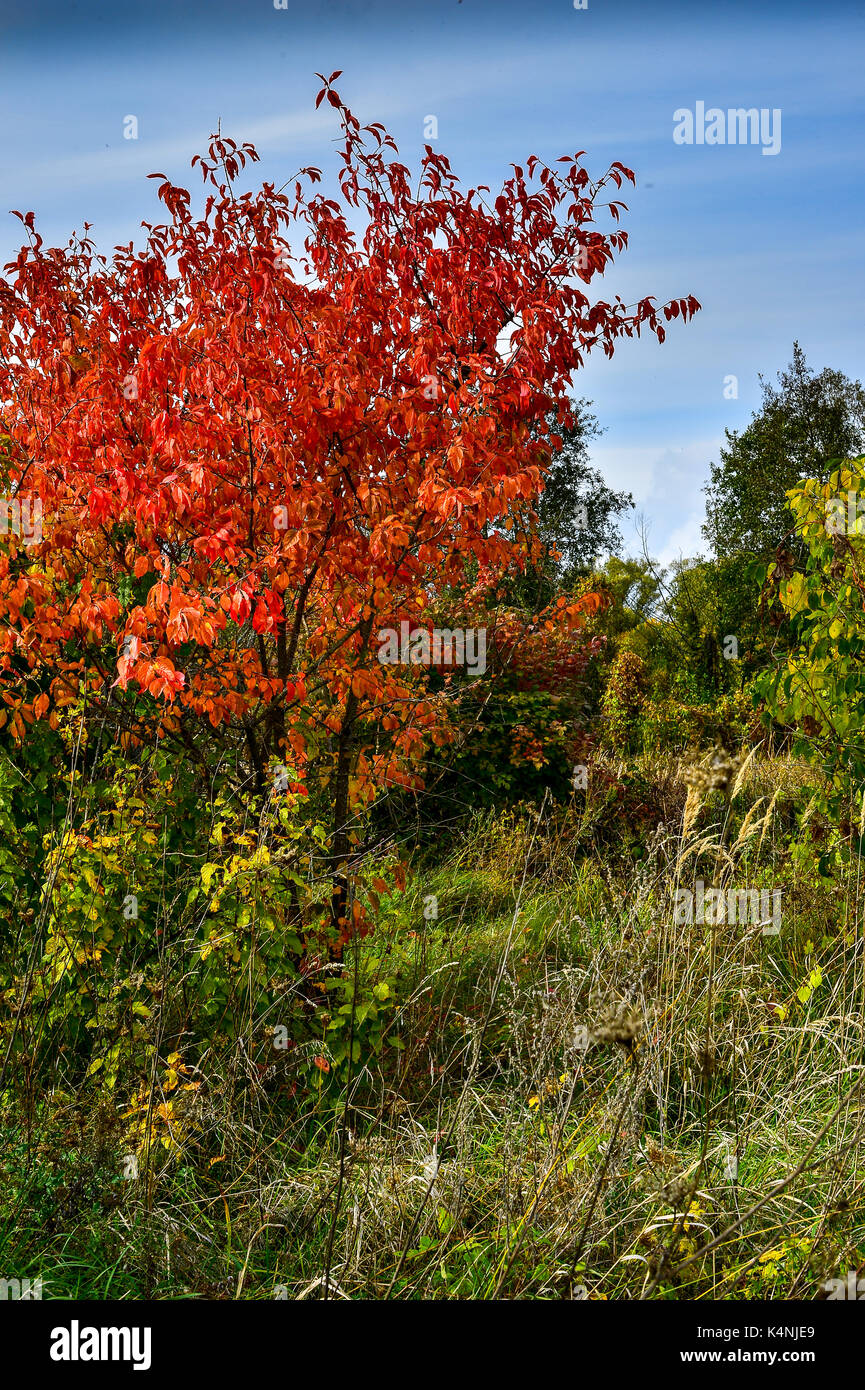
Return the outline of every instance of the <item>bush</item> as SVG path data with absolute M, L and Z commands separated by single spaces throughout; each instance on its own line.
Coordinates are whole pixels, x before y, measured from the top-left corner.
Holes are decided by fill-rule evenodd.
M 625 651 L 619 653 L 612 665 L 602 703 L 604 741 L 619 751 L 634 751 L 638 738 L 638 725 L 646 699 L 647 685 L 647 670 L 645 662 L 634 652 Z

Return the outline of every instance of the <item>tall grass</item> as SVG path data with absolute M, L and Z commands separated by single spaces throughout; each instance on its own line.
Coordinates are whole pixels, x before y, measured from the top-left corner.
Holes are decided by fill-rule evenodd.
M 176 1143 L 153 1151 L 137 1180 L 122 1176 L 127 1137 L 119 1098 L 91 1087 L 44 1095 L 27 1125 L 7 1105 L 0 1156 L 0 1271 L 43 1276 L 47 1296 L 262 1298 L 782 1299 L 819 1297 L 824 1281 L 863 1265 L 863 887 L 855 870 L 837 886 L 818 880 L 812 855 L 790 853 L 790 828 L 807 776 L 795 759 L 753 756 L 710 785 L 705 764 L 685 780 L 674 760 L 646 759 L 629 769 L 598 764 L 588 792 L 567 807 L 543 805 L 476 817 L 442 855 L 417 862 L 405 895 L 384 900 L 376 933 L 350 946 L 344 962 L 358 1000 L 387 979 L 397 1001 L 387 1032 L 401 1047 L 362 1048 L 356 1063 L 304 1080 L 287 1055 L 263 1073 L 241 1041 L 221 1052 L 204 1049 Z M 674 892 L 700 878 L 713 885 L 783 890 L 782 931 L 764 936 L 760 924 L 677 923 Z

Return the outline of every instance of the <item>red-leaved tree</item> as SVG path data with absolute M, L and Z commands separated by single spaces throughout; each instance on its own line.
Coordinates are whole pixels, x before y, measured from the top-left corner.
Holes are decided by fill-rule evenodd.
M 515 561 L 514 520 L 527 522 L 557 441 L 547 417 L 568 423 L 570 379 L 594 347 L 612 356 L 616 339 L 648 330 L 663 342 L 665 321 L 699 308 L 692 296 L 658 309 L 650 296 L 633 305 L 590 298 L 589 289 L 628 240 L 617 226 L 622 203 L 602 199 L 634 176 L 618 162 L 594 183 L 575 154 L 550 167 L 531 156 L 498 192 L 462 190 L 446 159 L 426 145 L 417 190 L 382 125 L 361 126 L 332 88 L 335 72 L 318 94 L 338 111 L 344 136 L 337 191 L 316 192 L 320 171 L 308 167 L 282 190 L 240 191 L 237 182 L 255 150 L 220 136 L 195 160 L 207 198 L 196 214 L 191 193 L 154 173 L 169 220 L 146 228 L 145 244 L 100 255 L 86 232 L 63 249 L 45 247 L 30 214 L 20 215 L 30 238 L 0 283 L 0 407 L 9 497 L 41 502 L 41 536 L 8 536 L 0 557 L 0 661 L 3 695 L 15 733 L 83 693 L 130 748 L 154 727 L 193 757 L 202 757 L 207 734 L 243 738 L 251 774 L 263 788 L 273 756 L 291 763 L 294 788 L 302 786 L 310 745 L 325 746 L 335 913 L 344 920 L 351 815 L 392 781 L 413 782 L 427 733 L 439 720 L 422 669 L 378 661 L 378 631 L 423 623 L 433 593 L 472 574 L 495 575 Z M 594 227 L 602 205 L 614 219 L 611 231 Z

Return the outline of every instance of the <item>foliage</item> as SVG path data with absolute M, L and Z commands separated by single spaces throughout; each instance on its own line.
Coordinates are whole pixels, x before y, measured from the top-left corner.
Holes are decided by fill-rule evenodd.
M 639 734 L 642 751 L 651 754 L 717 745 L 736 750 L 753 737 L 756 723 L 750 693 L 744 690 L 727 694 L 709 704 L 689 704 L 671 695 L 650 696 L 642 706 L 639 724 Z
M 865 786 L 865 581 L 865 527 L 860 519 L 848 527 L 849 497 L 855 502 L 865 489 L 865 455 L 839 462 L 824 482 L 812 477 L 790 491 L 789 498 L 797 535 L 806 553 L 805 570 L 795 570 L 791 554 L 782 555 L 765 569 L 769 594 L 781 604 L 793 634 L 792 649 L 757 684 L 757 694 L 767 701 L 766 717 L 796 727 L 795 750 L 809 761 L 819 775 L 812 809 L 827 819 L 834 832 L 831 842 L 823 846 L 819 861 L 822 872 L 829 872 L 840 857 L 862 853 Z M 841 499 L 844 524 L 840 529 L 834 525 L 836 499 Z
M 788 540 L 791 529 L 785 494 L 805 477 L 826 481 L 831 460 L 853 455 L 865 447 L 865 391 L 858 381 L 852 381 L 836 369 L 825 368 L 818 375 L 808 368 L 800 345 L 794 342 L 792 362 L 778 376 L 778 387 L 761 377 L 762 406 L 742 432 L 726 430 L 727 447 L 720 449 L 720 463 L 712 464 L 704 532 L 718 558 L 735 557 L 744 552 L 767 561 L 778 546 Z
M 671 785 L 658 758 L 629 758 L 647 813 L 632 845 L 622 838 L 622 811 L 602 824 L 610 836 L 597 842 L 595 818 L 610 797 L 597 758 L 586 797 L 538 813 L 537 806 L 475 816 L 458 847 L 417 866 L 403 893 L 382 896 L 378 931 L 347 946 L 349 965 L 327 1008 L 332 1018 L 306 1053 L 214 1048 L 193 1059 L 175 1047 L 158 1054 L 150 1091 L 124 1098 L 91 1078 L 87 1088 L 46 1087 L 32 1108 L 0 1107 L 0 1255 L 9 1276 L 46 1275 L 46 1298 L 266 1300 L 324 1297 L 367 1299 L 783 1300 L 821 1297 L 827 1281 L 860 1269 L 865 1250 L 858 1189 L 863 1177 L 862 1114 L 856 1091 L 862 1067 L 861 958 L 855 935 L 863 907 L 860 877 L 851 864 L 837 884 L 818 881 L 812 861 L 790 861 L 777 830 L 782 797 L 802 797 L 801 766 L 788 759 L 753 761 L 731 806 L 733 833 L 724 837 L 714 793 L 702 806 L 691 839 L 682 833 L 683 784 Z M 698 875 L 723 842 L 741 883 L 784 885 L 784 924 L 779 938 L 743 930 L 672 927 L 668 896 L 682 856 Z M 351 1073 L 334 1056 L 353 1036 L 361 1041 Z M 389 1048 L 397 1011 L 403 1048 Z M 707 1012 L 712 1019 L 711 1054 L 704 1052 Z M 740 1219 L 758 1201 L 760 1220 Z M 423 916 L 431 895 L 438 916 Z
M 391 138 L 377 122 L 362 128 L 332 87 L 335 72 L 318 93 L 338 112 L 343 138 L 337 198 L 315 192 L 319 170 L 301 169 L 289 191 L 241 191 L 238 182 L 257 152 L 218 135 L 193 163 L 202 174 L 207 202 L 197 217 L 189 191 L 154 173 L 169 221 L 147 227 L 146 245 L 100 256 L 87 234 L 62 248 L 45 248 L 31 212 L 20 216 L 29 237 L 0 288 L 0 398 L 10 486 L 42 504 L 42 541 L 28 546 L 13 534 L 0 559 L 0 669 L 14 734 L 81 698 L 99 715 L 110 743 L 131 750 L 156 738 L 206 768 L 218 756 L 243 757 L 260 798 L 266 793 L 271 759 L 286 758 L 326 821 L 334 918 L 349 931 L 350 860 L 368 806 L 394 785 L 417 787 L 422 743 L 440 715 L 424 669 L 384 666 L 377 658 L 376 633 L 425 623 L 434 589 L 521 567 L 532 548 L 532 509 L 574 416 L 567 397 L 572 375 L 596 346 L 610 356 L 618 339 L 646 328 L 663 342 L 665 321 L 694 314 L 697 300 L 592 302 L 585 291 L 627 244 L 615 198 L 606 205 L 615 229 L 594 230 L 605 193 L 634 178 L 619 162 L 594 183 L 576 157 L 516 166 L 490 204 L 485 189 L 463 191 L 446 158 L 425 146 L 417 192 Z M 357 213 L 366 224 L 361 236 L 348 223 Z
M 11 514 L 29 496 L 41 503 L 42 537 L 6 527 L 0 543 L 0 1261 L 9 1272 L 51 1267 L 56 1292 L 72 1297 L 799 1298 L 862 1258 L 861 1217 L 838 1197 L 861 1189 L 861 851 L 865 800 L 862 525 L 827 531 L 827 502 L 865 491 L 865 457 L 826 468 L 824 448 L 860 428 L 862 391 L 835 372 L 812 377 L 800 352 L 748 431 L 729 437 L 709 505 L 721 531 L 743 503 L 729 549 L 669 567 L 611 554 L 629 495 L 610 490 L 588 459 L 598 424 L 571 380 L 589 351 L 695 312 L 696 301 L 592 301 L 588 291 L 627 242 L 605 192 L 634 177 L 619 164 L 593 183 L 577 157 L 516 167 L 499 194 L 461 189 L 446 160 L 427 146 L 416 182 L 379 124 L 362 128 L 333 89 L 334 73 L 318 95 L 338 113 L 343 141 L 334 196 L 308 168 L 279 190 L 243 191 L 254 149 L 216 136 L 202 161 L 203 202 L 157 175 L 169 221 L 105 259 L 85 237 L 46 249 L 27 213 L 28 243 L 0 285 L 0 468 Z M 675 915 L 681 889 L 701 880 L 760 910 L 715 925 Z M 771 553 L 781 483 L 807 463 L 815 475 L 790 491 L 795 536 Z M 776 759 L 758 745 L 755 711 L 799 730 L 795 751 Z M 765 932 L 763 893 L 783 900 L 781 933 Z M 471 634 L 478 661 L 454 659 L 449 641 Z M 763 574 L 741 563 L 749 546 L 763 546 Z
M 617 656 L 611 667 L 603 699 L 604 736 L 613 747 L 625 752 L 633 747 L 636 739 L 638 723 L 646 699 L 647 687 L 647 675 L 645 663 L 635 652 L 624 651 Z
M 623 542 L 616 518 L 634 505 L 630 493 L 612 491 L 589 461 L 589 443 L 602 432 L 587 400 L 572 401 L 573 423 L 560 431 L 561 447 L 554 453 L 537 506 L 536 540 L 524 572 L 511 581 L 508 587 L 513 601 L 523 607 L 542 608 L 552 600 L 559 589 L 572 589 L 578 576 L 589 571 L 602 552 L 619 550 Z M 552 428 L 556 422 L 551 416 L 547 423 Z
M 548 790 L 557 800 L 567 798 L 573 790 L 574 767 L 585 754 L 590 724 L 588 669 L 603 649 L 603 637 L 587 637 L 583 628 L 602 610 L 604 600 L 592 592 L 576 597 L 564 594 L 539 614 L 528 615 L 517 610 L 500 608 L 487 617 L 488 677 L 471 681 L 453 711 L 448 740 L 442 742 L 437 755 L 437 770 L 429 781 L 429 791 L 441 813 L 444 805 L 463 814 L 468 807 L 540 800 Z

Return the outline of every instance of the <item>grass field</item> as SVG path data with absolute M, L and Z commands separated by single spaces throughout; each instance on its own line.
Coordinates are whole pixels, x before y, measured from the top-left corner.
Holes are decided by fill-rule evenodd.
M 264 1067 L 240 1037 L 231 1049 L 202 1051 L 195 1076 L 154 1081 L 148 1117 L 157 1140 L 131 1154 L 130 1122 L 110 1091 L 57 1089 L 2 1120 L 0 1268 L 43 1281 L 46 1295 L 80 1298 L 322 1298 L 429 1299 L 779 1299 L 820 1297 L 823 1283 L 863 1266 L 863 886 L 857 877 L 829 888 L 817 878 L 813 856 L 789 852 L 789 823 L 802 801 L 805 771 L 794 759 L 752 756 L 722 771 L 714 790 L 692 774 L 689 788 L 675 760 L 638 760 L 629 767 L 622 800 L 623 768 L 613 764 L 573 803 L 481 816 L 416 859 L 406 893 L 383 900 L 376 933 L 348 947 L 349 985 L 343 1007 L 352 1064 L 329 1065 L 329 1030 L 315 1043 L 315 997 L 309 1003 L 314 1068 L 298 1049 L 274 1047 Z M 675 894 L 702 879 L 706 885 L 781 891 L 780 931 L 766 932 L 760 922 L 682 922 Z

